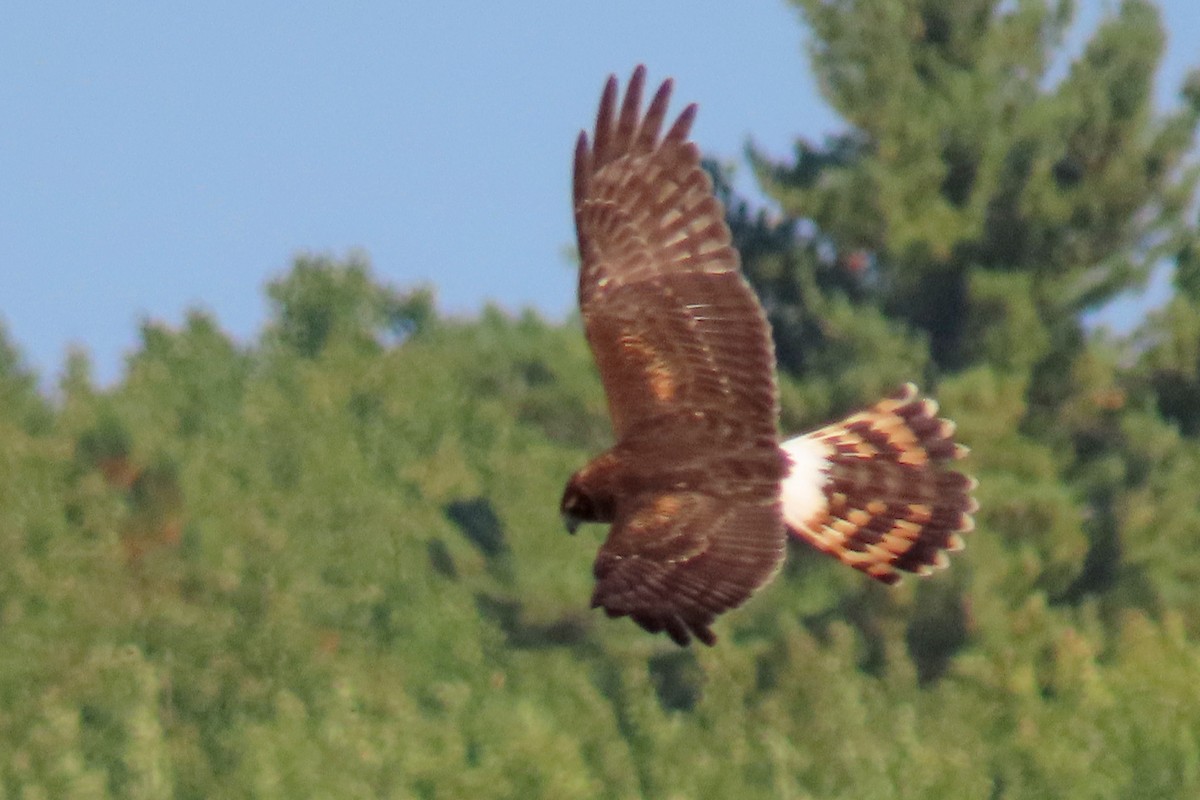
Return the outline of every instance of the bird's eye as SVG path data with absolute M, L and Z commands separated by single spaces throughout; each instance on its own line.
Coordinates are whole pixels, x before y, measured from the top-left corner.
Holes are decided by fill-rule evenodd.
M 562 511 L 578 517 L 587 517 L 590 505 L 585 496 L 577 492 L 573 491 L 567 495 L 564 499 L 562 507 Z

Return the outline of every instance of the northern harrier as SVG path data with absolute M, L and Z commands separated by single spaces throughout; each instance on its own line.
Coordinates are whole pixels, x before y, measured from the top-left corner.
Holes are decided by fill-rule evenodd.
M 886 584 L 899 580 L 898 570 L 926 573 L 947 563 L 945 552 L 962 548 L 961 533 L 971 530 L 974 480 L 943 465 L 967 452 L 952 440 L 954 423 L 936 417 L 936 403 L 919 397 L 913 385 L 859 413 L 808 434 L 780 443 L 774 353 L 765 314 L 742 274 L 720 203 L 688 137 L 697 107 L 690 104 L 662 135 L 671 86 L 665 81 L 641 115 L 645 68 L 637 67 L 618 109 L 618 83 L 610 76 L 603 93 L 592 140 L 581 132 L 574 157 L 574 208 L 581 265 L 578 293 L 587 336 L 605 388 L 617 443 L 570 477 L 560 509 L 572 533 L 579 522 L 612 523 L 595 563 L 593 604 L 612 617 L 629 616 L 649 632 L 665 632 L 681 646 L 694 636 L 710 646 L 717 640 L 709 626 L 718 615 L 739 605 L 775 575 L 785 555 L 786 531 Z

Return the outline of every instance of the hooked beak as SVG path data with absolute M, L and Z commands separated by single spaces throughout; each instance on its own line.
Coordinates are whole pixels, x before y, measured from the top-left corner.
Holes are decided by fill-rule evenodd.
M 577 517 L 568 513 L 564 513 L 562 516 L 563 522 L 568 534 L 573 535 L 575 534 L 581 522 L 581 520 Z

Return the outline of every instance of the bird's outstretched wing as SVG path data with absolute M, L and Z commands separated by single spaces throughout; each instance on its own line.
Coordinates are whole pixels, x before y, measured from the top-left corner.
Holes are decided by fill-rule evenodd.
M 721 498 L 700 491 L 641 495 L 617 516 L 610 535 L 595 563 L 596 586 L 592 602 L 593 607 L 602 606 L 610 617 L 627 615 L 649 632 L 666 632 L 677 644 L 688 645 L 692 635 L 711 646 L 717 639 L 709 626 L 718 615 L 739 605 L 774 574 L 783 556 L 783 536 L 769 534 L 779 531 L 779 505 L 768 498 L 741 500 Z
M 604 385 L 615 433 L 619 440 L 635 424 L 684 407 L 736 415 L 758 432 L 776 437 L 777 395 L 773 346 L 764 312 L 741 273 L 720 202 L 713 196 L 711 181 L 701 166 L 697 147 L 687 139 L 697 108 L 690 104 L 665 133 L 661 134 L 671 90 L 670 80 L 662 84 L 643 115 L 640 108 L 645 78 L 645 68 L 637 67 L 618 111 L 618 82 L 611 76 L 604 90 L 592 141 L 582 132 L 576 146 L 574 166 L 574 205 L 580 257 L 579 301 L 587 336 Z

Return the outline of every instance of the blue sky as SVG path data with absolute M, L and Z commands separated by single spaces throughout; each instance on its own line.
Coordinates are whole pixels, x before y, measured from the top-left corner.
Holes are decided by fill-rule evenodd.
M 817 96 L 803 56 L 803 30 L 784 0 L 699 4 L 676 0 L 605 0 L 599 3 L 465 2 L 246 3 L 212 0 L 204 4 L 16 2 L 0 10 L 0 315 L 31 365 L 51 382 L 72 343 L 91 352 L 101 380 L 115 379 L 145 317 L 177 323 L 189 306 L 209 309 L 233 336 L 251 338 L 265 320 L 264 283 L 285 270 L 295 253 L 366 251 L 380 277 L 399 285 L 433 283 L 443 312 L 472 313 L 490 299 L 513 311 L 528 305 L 560 318 L 573 304 L 573 275 L 562 254 L 573 237 L 568 199 L 569 159 L 575 135 L 590 122 L 604 77 L 645 61 L 652 81 L 676 77 L 676 108 L 693 99 L 702 105 L 694 136 L 708 154 L 737 161 L 749 136 L 770 152 L 786 155 L 795 136 L 818 137 L 839 125 Z M 1171 38 L 1159 96 L 1169 104 L 1200 39 L 1200 5 L 1193 0 L 1162 3 Z M 1094 20 L 1105 3 L 1083 0 L 1084 18 Z

